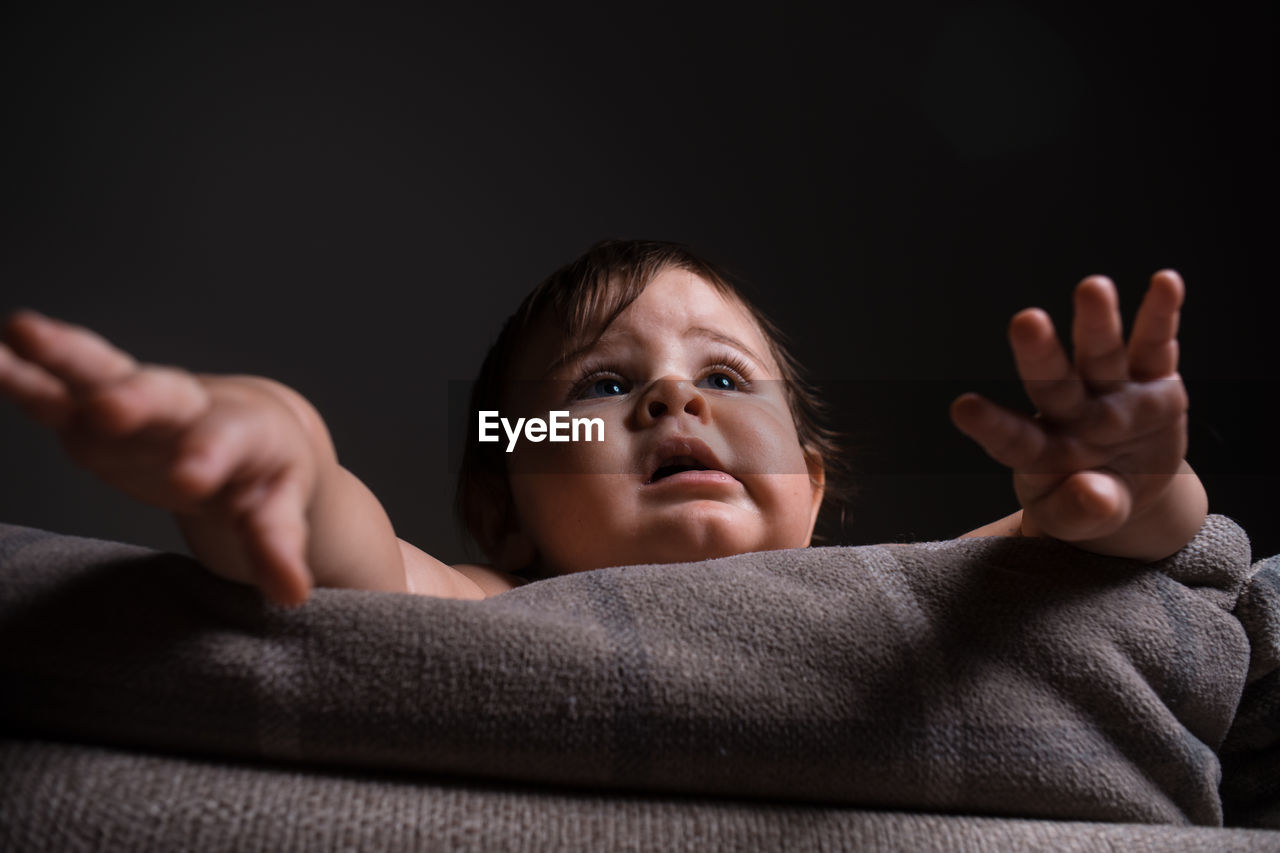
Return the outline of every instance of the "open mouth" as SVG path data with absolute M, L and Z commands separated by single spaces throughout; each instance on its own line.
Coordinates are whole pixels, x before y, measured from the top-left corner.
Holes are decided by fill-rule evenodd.
M 651 484 L 668 477 L 688 471 L 700 471 L 711 470 L 706 466 L 690 456 L 678 456 L 664 461 L 654 472 L 647 483 Z
M 648 473 L 645 485 L 670 484 L 702 488 L 731 485 L 737 482 L 711 448 L 704 441 L 692 436 L 669 436 L 652 448 L 642 469 Z

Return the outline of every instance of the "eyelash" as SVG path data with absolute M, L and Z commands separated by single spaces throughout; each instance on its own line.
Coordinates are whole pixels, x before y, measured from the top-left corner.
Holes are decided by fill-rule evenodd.
M 704 376 L 719 372 L 728 372 L 738 385 L 736 390 L 743 391 L 750 389 L 752 385 L 750 377 L 751 369 L 743 359 L 731 353 L 726 352 L 717 357 L 708 365 Z M 615 376 L 621 378 L 624 372 L 615 365 L 602 362 L 592 362 L 584 366 L 581 378 L 575 382 L 569 393 L 569 399 L 578 400 L 582 392 L 591 387 L 595 382 Z

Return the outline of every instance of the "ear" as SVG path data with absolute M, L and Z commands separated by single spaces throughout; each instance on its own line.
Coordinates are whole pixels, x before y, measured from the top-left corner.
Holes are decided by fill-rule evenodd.
M 813 533 L 825 493 L 825 467 L 821 456 L 810 447 L 804 447 L 804 454 L 812 489 L 811 506 L 811 516 L 806 546 L 811 542 Z

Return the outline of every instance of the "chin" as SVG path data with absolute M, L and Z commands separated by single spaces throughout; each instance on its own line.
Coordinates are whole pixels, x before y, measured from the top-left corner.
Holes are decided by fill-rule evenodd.
M 560 551 L 544 563 L 551 575 L 566 574 L 614 566 L 694 562 L 750 552 L 795 547 L 784 542 L 778 531 L 763 530 L 758 516 L 715 501 L 699 501 L 682 505 L 674 512 L 655 518 L 625 534 L 616 530 L 591 542 L 577 541 L 570 543 L 570 549 Z M 622 547 L 612 548 L 605 546 L 608 541 L 624 543 Z
M 660 563 L 691 562 L 734 555 L 764 549 L 757 531 L 751 530 L 739 519 L 728 518 L 725 513 L 714 512 L 708 513 L 695 511 L 687 514 L 676 523 L 667 524 L 647 532 L 646 539 L 647 545 L 643 550 L 653 555 L 642 562 Z

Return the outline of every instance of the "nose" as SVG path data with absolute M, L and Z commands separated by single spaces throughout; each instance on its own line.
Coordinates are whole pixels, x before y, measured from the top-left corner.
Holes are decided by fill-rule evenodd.
M 707 400 L 693 384 L 687 380 L 672 378 L 663 378 L 653 382 L 638 401 L 637 419 L 641 425 L 653 424 L 663 416 L 684 413 L 698 420 L 703 420 L 707 413 Z

